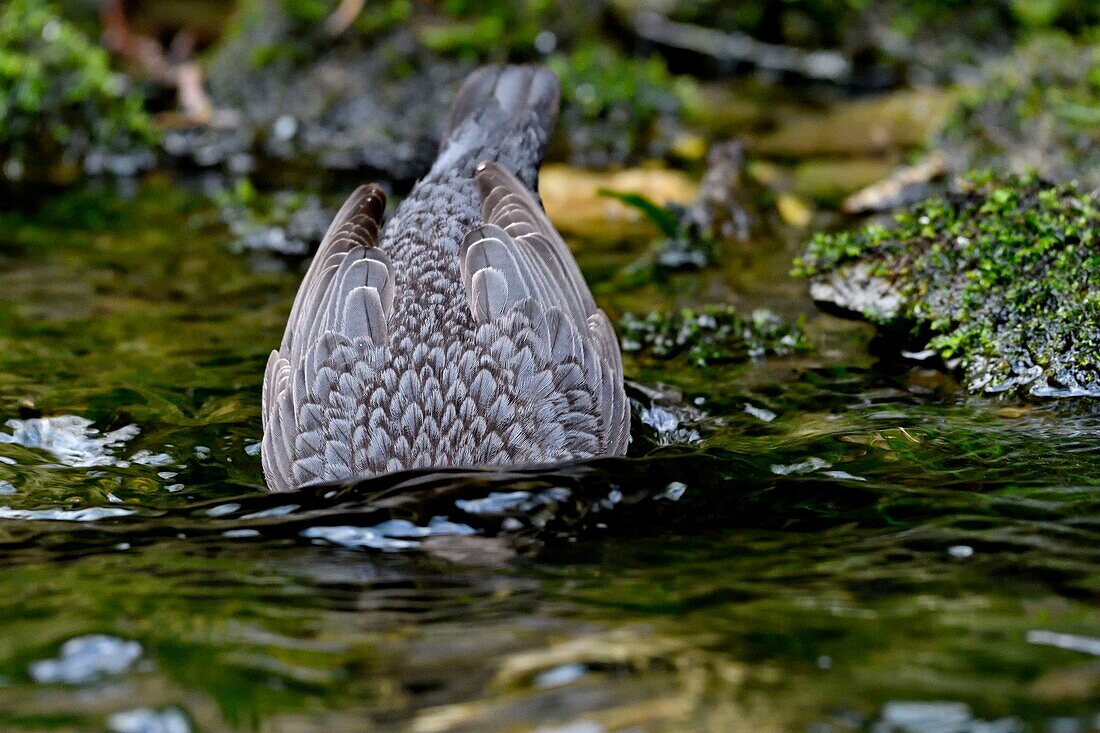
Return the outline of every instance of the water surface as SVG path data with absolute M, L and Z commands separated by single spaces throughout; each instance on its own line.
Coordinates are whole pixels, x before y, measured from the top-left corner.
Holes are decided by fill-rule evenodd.
M 725 267 L 624 292 L 609 286 L 614 270 L 638 256 L 643 244 L 620 241 L 573 241 L 602 301 L 611 311 L 725 301 L 807 316 L 813 352 L 706 368 L 628 355 L 627 374 L 642 384 L 674 384 L 697 412 L 666 406 L 664 437 L 641 422 L 661 423 L 643 398 L 631 457 L 547 469 L 411 474 L 278 496 L 266 494 L 258 457 L 260 384 L 268 352 L 278 342 L 301 272 L 262 257 L 235 253 L 214 205 L 156 178 L 125 194 L 95 188 L 58 197 L 33 214 L 0 214 L 0 424 L 0 642 L 0 726 L 6 730 L 515 731 L 1087 731 L 1100 727 L 1100 404 L 1085 401 L 1028 404 L 966 397 L 950 377 L 880 358 L 867 328 L 818 314 L 786 272 L 797 237 L 727 252 Z

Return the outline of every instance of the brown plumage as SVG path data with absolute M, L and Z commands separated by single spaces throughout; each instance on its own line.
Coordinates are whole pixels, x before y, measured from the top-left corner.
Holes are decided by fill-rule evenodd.
M 573 257 L 531 193 L 557 108 L 558 83 L 551 71 L 537 67 L 486 67 L 472 74 L 460 92 L 436 163 L 382 228 L 385 197 L 376 185 L 360 186 L 338 213 L 299 289 L 280 348 L 271 354 L 264 380 L 262 458 L 269 487 L 287 491 L 307 483 L 371 475 L 411 468 L 548 463 L 626 452 L 630 416 L 624 391 L 620 348 L 606 315 L 597 307 Z

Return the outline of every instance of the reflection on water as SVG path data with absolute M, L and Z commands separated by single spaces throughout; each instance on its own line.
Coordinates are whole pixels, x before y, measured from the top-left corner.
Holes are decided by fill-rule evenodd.
M 259 386 L 268 348 L 277 341 L 299 275 L 250 266 L 227 248 L 227 236 L 208 205 L 153 182 L 130 202 L 83 193 L 59 199 L 31 220 L 6 214 L 0 238 L 0 454 L 0 729 L 188 732 L 192 730 L 627 731 L 1089 731 L 1100 728 L 1100 570 L 1100 409 L 1092 402 L 1032 405 L 960 398 L 948 378 L 867 357 L 865 330 L 816 315 L 809 325 L 816 352 L 704 370 L 629 357 L 638 438 L 629 457 L 549 468 L 411 473 L 275 496 L 264 491 L 257 452 Z M 608 294 L 610 309 L 635 308 L 636 293 Z M 748 305 L 777 306 L 761 285 Z M 782 273 L 780 246 L 760 272 Z M 663 302 L 681 304 L 683 289 L 671 284 Z M 646 386 L 675 383 L 683 393 Z

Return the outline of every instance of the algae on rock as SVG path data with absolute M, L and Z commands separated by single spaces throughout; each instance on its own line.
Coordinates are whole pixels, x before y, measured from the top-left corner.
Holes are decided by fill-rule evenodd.
M 909 331 L 918 351 L 929 350 L 964 372 L 970 391 L 998 393 L 1016 389 L 1040 397 L 1100 395 L 1100 209 L 1096 195 L 1073 184 L 1053 184 L 1031 176 L 998 179 L 988 174 L 972 176 L 961 191 L 926 201 L 908 213 L 898 215 L 892 229 L 873 224 L 856 233 L 817 235 L 795 265 L 795 274 L 810 278 L 813 299 L 863 316 L 880 325 Z

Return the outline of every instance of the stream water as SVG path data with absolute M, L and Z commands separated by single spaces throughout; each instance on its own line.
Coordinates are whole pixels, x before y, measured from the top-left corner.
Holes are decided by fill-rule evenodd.
M 727 301 L 807 316 L 812 352 L 704 369 L 627 355 L 627 375 L 642 384 L 672 383 L 694 410 L 650 404 L 640 387 L 631 457 L 539 470 L 407 474 L 282 496 L 265 492 L 258 455 L 260 383 L 268 352 L 278 340 L 301 274 L 231 250 L 229 237 L 208 200 L 155 178 L 124 194 L 95 188 L 54 198 L 34 214 L 0 214 L 0 712 L 2 730 L 221 731 L 775 731 L 1084 732 L 1100 729 L 1100 404 L 1084 401 L 1027 404 L 966 397 L 949 377 L 878 357 L 868 328 L 818 314 L 786 272 L 796 243 L 771 242 L 728 252 L 725 267 L 621 293 L 604 286 L 613 268 L 638 254 L 616 238 L 573 242 L 602 302 L 613 311 Z

